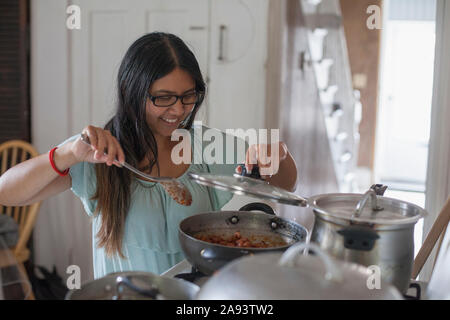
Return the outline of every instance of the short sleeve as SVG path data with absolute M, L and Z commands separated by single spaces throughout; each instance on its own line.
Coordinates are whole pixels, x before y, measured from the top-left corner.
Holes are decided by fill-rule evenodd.
M 71 189 L 74 194 L 79 197 L 83 205 L 86 212 L 89 216 L 93 216 L 97 203 L 98 202 L 90 199 L 95 194 L 96 188 L 96 178 L 94 164 L 87 162 L 80 162 L 70 167 L 69 173 L 71 177 L 72 183 Z M 68 139 L 59 145 L 58 147 L 66 143 L 67 142 L 76 140 L 80 135 L 78 134 Z
M 248 149 L 248 143 L 243 139 L 231 134 L 225 133 L 219 130 L 210 128 L 202 125 L 203 136 L 214 136 L 213 140 L 208 138 L 202 141 L 203 160 L 209 173 L 217 175 L 226 175 L 231 176 L 236 173 L 236 166 L 245 162 L 245 155 Z M 233 198 L 233 193 L 213 188 L 209 188 L 212 205 L 215 211 L 219 210 Z M 219 148 L 221 148 L 220 156 L 216 157 L 216 152 L 220 152 Z M 207 130 L 211 130 L 209 134 L 204 135 Z M 220 135 L 221 139 L 216 140 Z M 210 160 L 214 158 L 214 162 Z
M 72 185 L 71 189 L 74 194 L 79 197 L 83 204 L 85 210 L 88 215 L 92 216 L 95 210 L 98 201 L 90 200 L 95 193 L 96 189 L 96 177 L 93 163 L 85 162 L 80 162 L 70 168 L 69 173 L 72 179 Z

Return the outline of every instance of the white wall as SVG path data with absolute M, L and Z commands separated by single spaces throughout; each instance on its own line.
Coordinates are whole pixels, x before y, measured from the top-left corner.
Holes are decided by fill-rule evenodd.
M 65 26 L 68 1 L 54 0 L 31 1 L 31 95 L 32 141 L 39 153 L 44 153 L 74 133 L 71 127 L 68 81 L 68 76 L 70 53 L 68 49 L 68 34 Z M 73 263 L 81 267 L 81 277 L 82 281 L 93 278 L 90 222 L 81 205 L 80 201 L 69 191 L 63 193 L 43 202 L 36 223 L 33 234 L 34 243 L 35 263 L 50 268 L 55 264 L 59 274 L 64 278 L 66 274 L 66 268 Z

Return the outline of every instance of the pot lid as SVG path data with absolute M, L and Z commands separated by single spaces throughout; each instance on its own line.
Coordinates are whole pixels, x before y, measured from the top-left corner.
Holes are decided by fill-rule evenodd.
M 262 253 L 258 255 L 246 256 L 233 261 L 222 268 L 205 283 L 200 290 L 197 299 L 203 299 L 226 300 L 230 299 L 241 300 L 272 300 L 276 299 L 315 300 L 322 300 L 331 299 L 335 300 L 380 299 L 402 299 L 401 295 L 396 288 L 380 279 L 377 291 L 372 289 L 369 279 L 373 274 L 371 270 L 361 265 L 337 260 L 332 258 L 320 249 L 317 245 L 310 243 L 300 243 L 292 246 L 283 254 L 277 253 Z M 306 248 L 313 249 L 315 256 L 300 254 Z
M 416 223 L 421 218 L 427 215 L 426 211 L 420 207 L 411 203 L 401 200 L 381 196 L 377 196 L 373 190 L 369 190 L 364 194 L 326 194 L 314 196 L 308 199 L 308 205 L 318 214 L 324 218 L 335 218 L 346 221 L 366 223 L 381 225 L 407 225 Z
M 193 299 L 197 294 L 199 290 L 198 286 L 194 284 L 180 279 L 170 278 L 147 272 L 135 271 L 120 272 L 111 273 L 101 278 L 93 280 L 82 285 L 80 289 L 75 289 L 68 292 L 65 300 L 148 300 L 180 300 Z
M 235 194 L 249 196 L 269 200 L 280 203 L 298 206 L 306 206 L 306 199 L 280 188 L 271 185 L 264 180 L 247 176 L 243 176 L 236 174 L 232 176 L 201 173 L 188 173 L 189 177 L 197 183 L 218 189 L 231 192 Z

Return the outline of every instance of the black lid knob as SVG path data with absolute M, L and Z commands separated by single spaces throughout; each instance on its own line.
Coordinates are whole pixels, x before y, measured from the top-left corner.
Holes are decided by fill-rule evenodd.
M 262 179 L 260 174 L 259 171 L 259 167 L 256 165 L 254 165 L 251 172 L 249 174 L 246 169 L 245 164 L 241 164 L 239 165 L 241 168 L 241 176 L 243 176 L 258 179 Z

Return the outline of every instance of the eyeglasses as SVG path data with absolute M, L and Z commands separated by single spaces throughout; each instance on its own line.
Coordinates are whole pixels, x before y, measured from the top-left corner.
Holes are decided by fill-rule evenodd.
M 149 98 L 153 103 L 155 106 L 162 107 L 168 107 L 173 105 L 180 99 L 182 104 L 185 105 L 192 105 L 198 103 L 203 94 L 204 93 L 194 92 L 190 92 L 190 93 L 183 95 L 180 96 L 176 95 L 169 95 L 153 96 L 149 94 Z

